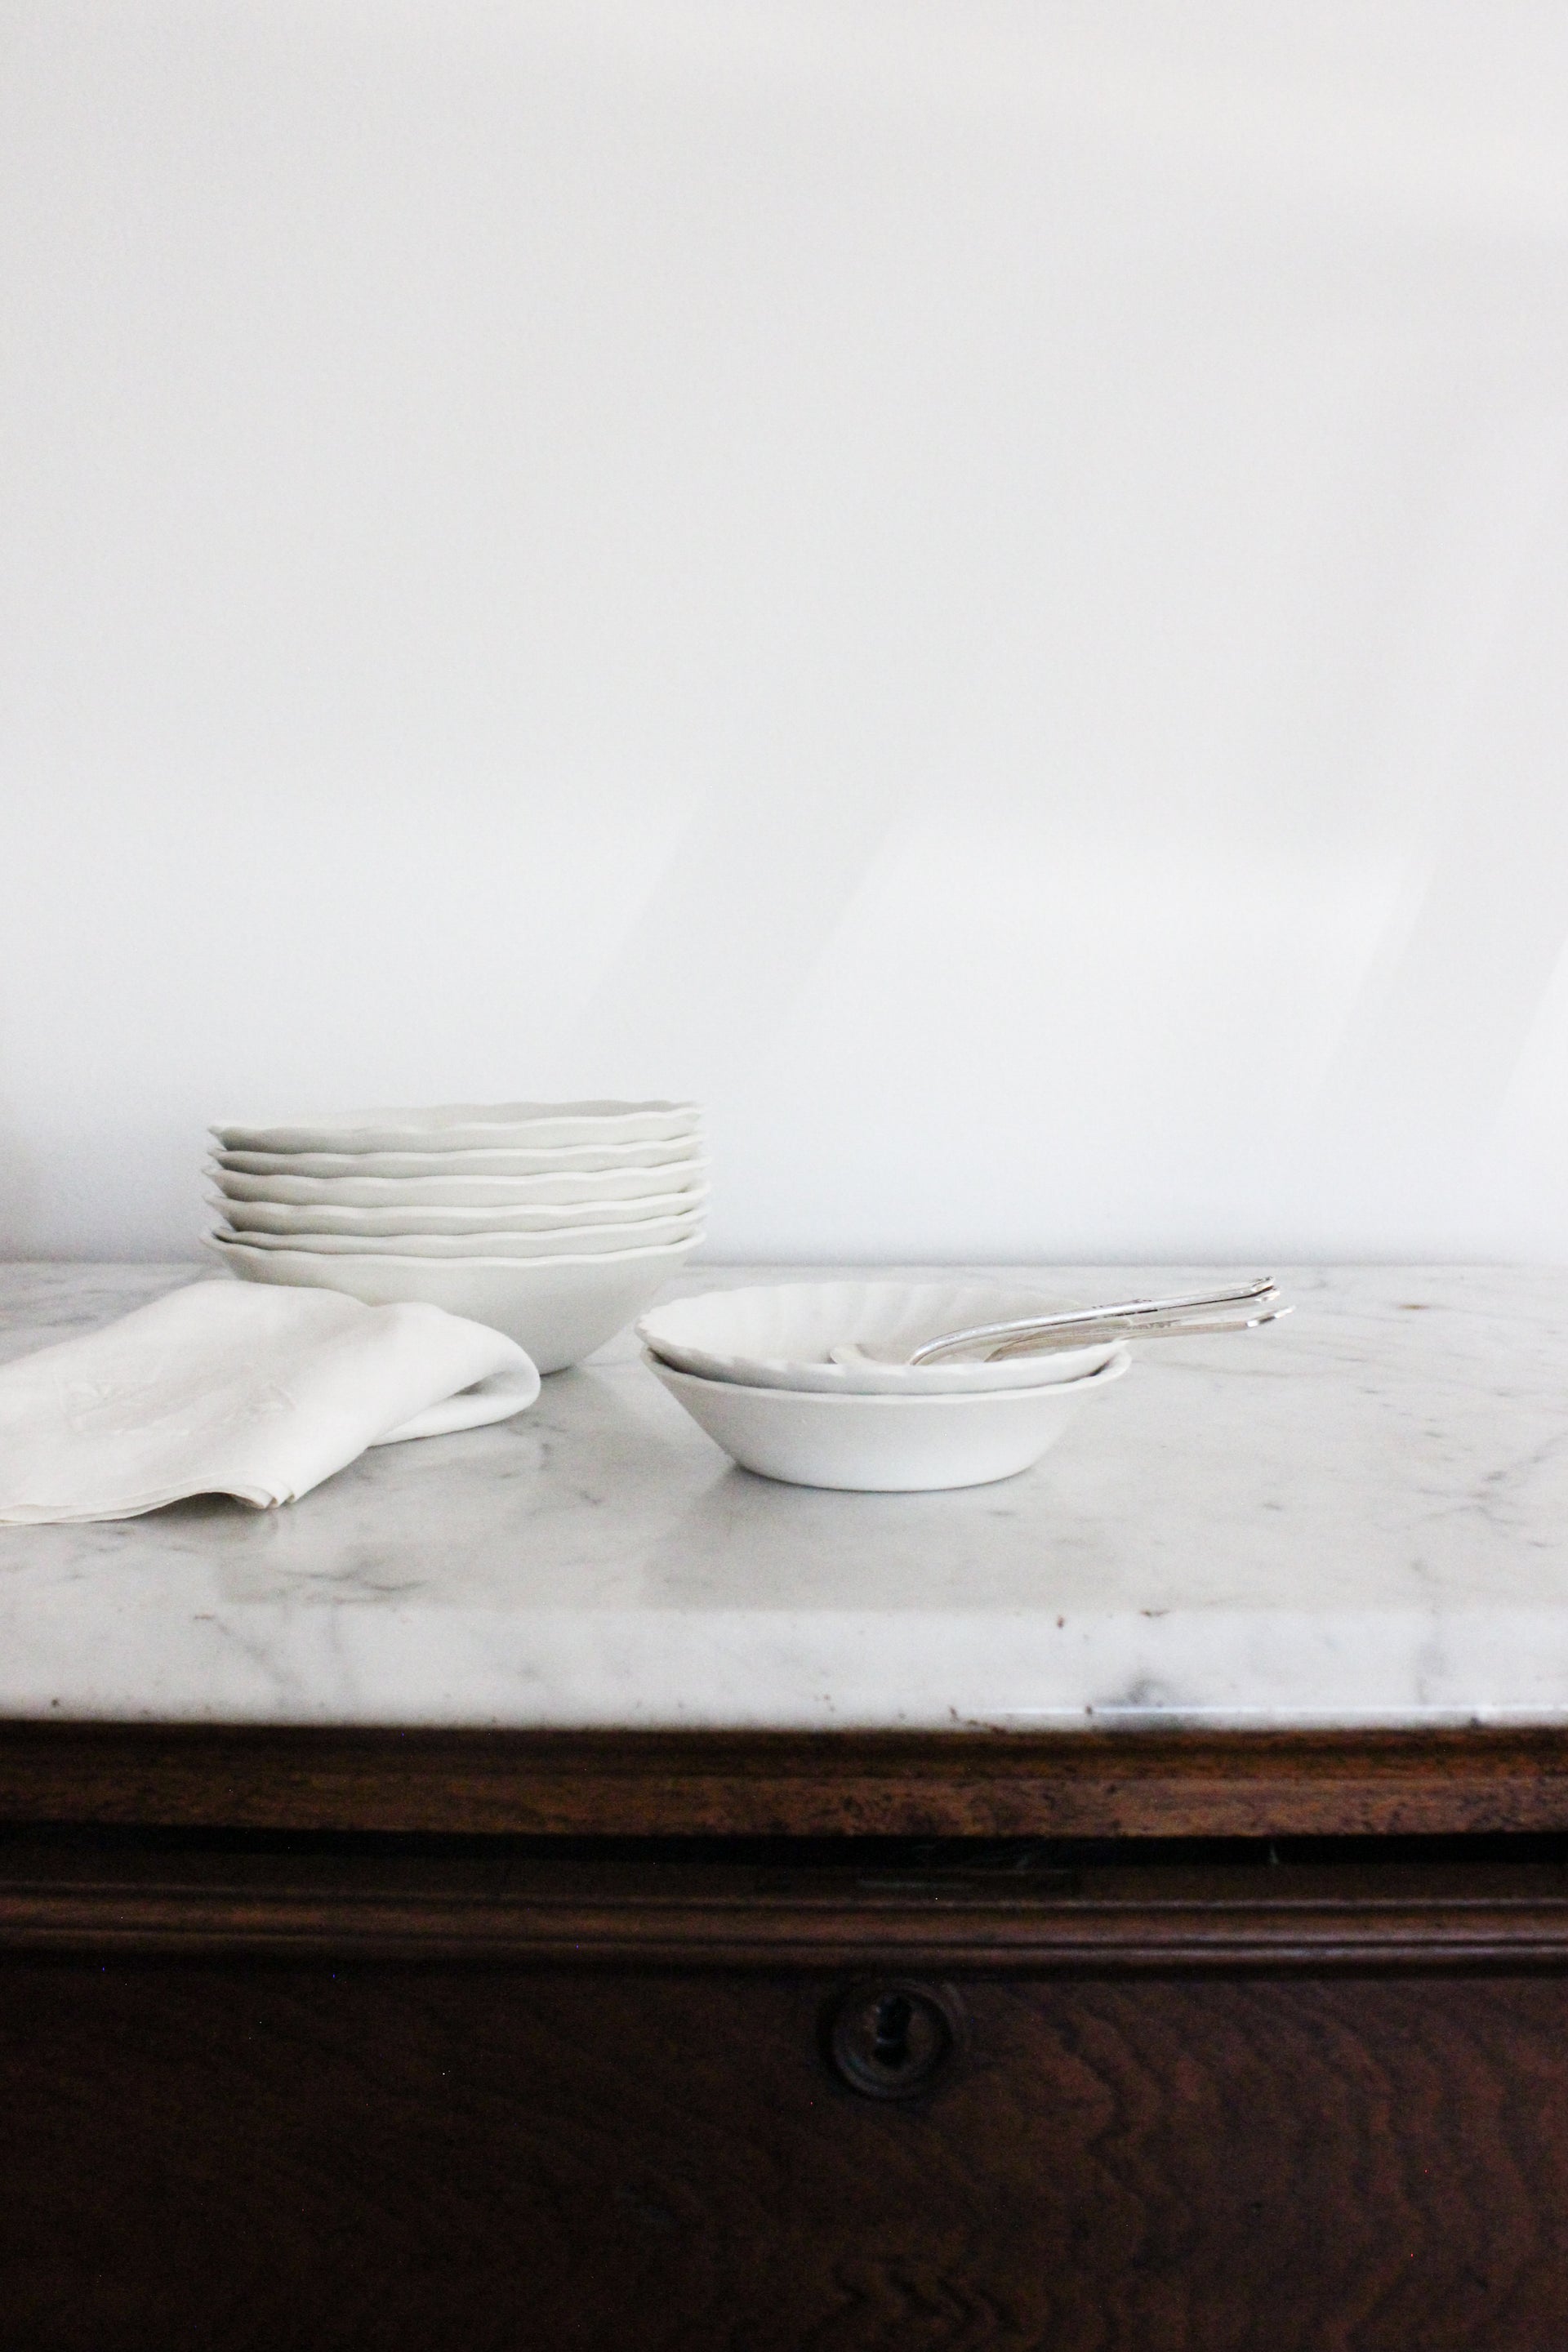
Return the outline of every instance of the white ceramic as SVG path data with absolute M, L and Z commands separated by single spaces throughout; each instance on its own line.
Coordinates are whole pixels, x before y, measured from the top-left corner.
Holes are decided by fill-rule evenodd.
M 638 1323 L 638 1337 L 662 1360 L 702 1378 L 826 1394 L 941 1395 L 1054 1386 L 1080 1378 L 1110 1360 L 1114 1343 L 994 1364 L 834 1363 L 828 1350 L 850 1339 L 908 1351 L 931 1336 L 975 1323 L 1047 1311 L 1048 1302 L 1015 1285 L 874 1281 L 779 1284 L 708 1292 L 663 1304 Z
M 332 1205 L 295 1205 L 208 1195 L 209 1202 L 239 1234 L 353 1235 L 363 1244 L 398 1234 L 546 1234 L 566 1228 L 609 1228 L 626 1234 L 621 1246 L 635 1245 L 641 1240 L 641 1228 L 653 1220 L 688 1216 L 700 1210 L 709 1192 L 706 1186 L 685 1192 L 664 1193 L 631 1202 L 595 1202 L 515 1207 L 346 1207 Z
M 704 1213 L 700 1209 L 684 1217 L 653 1220 L 636 1225 L 562 1228 L 551 1232 L 519 1234 L 484 1230 L 463 1235 L 401 1233 L 374 1235 L 306 1232 L 289 1235 L 219 1226 L 216 1237 L 266 1250 L 354 1256 L 375 1251 L 407 1257 L 442 1260 L 502 1258 L 528 1261 L 554 1256 L 572 1257 L 621 1253 L 629 1247 L 654 1248 L 700 1239 Z
M 574 1173 L 542 1179 L 454 1176 L 449 1178 L 411 1179 L 256 1175 L 216 1167 L 205 1171 L 226 1198 L 288 1204 L 375 1208 L 516 1208 L 542 1204 L 571 1206 L 579 1200 L 637 1202 L 679 1191 L 705 1192 L 709 1160 L 698 1155 L 677 1164 L 622 1172 L 613 1177 L 614 1191 L 597 1189 L 601 1171 Z
M 633 1320 L 685 1261 L 693 1244 L 569 1258 L 434 1260 L 379 1254 L 349 1256 L 262 1249 L 207 1237 L 203 1245 L 239 1279 L 337 1290 L 375 1305 L 422 1299 L 503 1331 L 522 1347 L 542 1374 L 579 1362 Z
M 538 1399 L 542 1384 L 539 1370 L 531 1360 L 525 1364 L 515 1363 L 446 1400 L 430 1406 L 380 1439 L 372 1442 L 374 1446 L 412 1439 L 451 1433 L 508 1419 L 525 1410 Z
M 742 1467 L 775 1480 L 811 1486 L 879 1492 L 923 1491 L 993 1483 L 1030 1468 L 1056 1442 L 1082 1401 L 1103 1391 L 1129 1369 L 1130 1352 L 1121 1346 L 1099 1370 L 1073 1381 L 1036 1388 L 960 1394 L 837 1395 L 706 1380 L 675 1369 L 647 1351 L 643 1360 L 710 1438 Z
M 700 1125 L 700 1109 L 691 1103 L 598 1100 L 569 1103 L 453 1104 L 426 1107 L 369 1108 L 278 1124 L 223 1121 L 208 1129 L 225 1149 L 265 1152 L 424 1152 L 481 1148 L 524 1150 L 551 1147 L 672 1140 L 696 1134 Z
M 580 1195 L 562 1192 L 559 1197 L 590 1197 L 595 1189 L 612 1198 L 616 1182 L 641 1185 L 646 1171 L 684 1167 L 703 1151 L 700 1129 L 672 1139 L 508 1150 L 485 1149 L 399 1152 L 314 1152 L 252 1151 L 215 1146 L 213 1156 L 221 1167 L 247 1175 L 325 1178 L 445 1179 L 456 1176 L 537 1181 L 545 1187 L 570 1179 L 587 1182 L 590 1190 Z

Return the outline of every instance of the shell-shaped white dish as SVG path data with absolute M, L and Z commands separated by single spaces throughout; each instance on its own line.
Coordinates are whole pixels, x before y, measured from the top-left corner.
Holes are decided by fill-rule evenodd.
M 670 1140 L 695 1134 L 701 1123 L 699 1107 L 689 1102 L 595 1100 L 565 1103 L 525 1102 L 367 1108 L 280 1123 L 216 1122 L 209 1130 L 225 1149 L 266 1152 L 424 1152 L 480 1148 L 534 1149 L 559 1146 Z
M 324 1255 L 292 1250 L 271 1251 L 208 1236 L 203 1245 L 239 1279 L 338 1291 L 375 1306 L 420 1299 L 503 1331 L 519 1343 L 542 1374 L 579 1362 L 631 1322 L 685 1261 L 693 1244 L 584 1256 L 533 1259 L 468 1258 L 448 1261 L 388 1255 Z
M 951 1395 L 1040 1388 L 1069 1383 L 1104 1366 L 1116 1351 L 1110 1343 L 987 1364 L 838 1364 L 828 1361 L 828 1349 L 846 1341 L 910 1352 L 926 1339 L 970 1326 L 1045 1313 L 1058 1303 L 1019 1287 L 981 1284 L 848 1281 L 771 1285 L 708 1292 L 659 1305 L 638 1324 L 638 1336 L 661 1360 L 702 1379 L 816 1393 L 844 1395 Z
M 215 1146 L 213 1157 L 222 1168 L 250 1176 L 372 1179 L 443 1179 L 454 1176 L 536 1181 L 544 1186 L 568 1180 L 589 1180 L 609 1198 L 616 1181 L 642 1184 L 643 1171 L 681 1168 L 690 1163 L 704 1150 L 700 1129 L 675 1139 L 515 1150 L 493 1149 L 402 1151 L 261 1151 Z
M 1101 1391 L 1129 1369 L 1130 1353 L 1120 1345 L 1099 1370 L 1075 1381 L 1039 1387 L 954 1394 L 827 1394 L 702 1379 L 675 1369 L 647 1352 L 643 1360 L 710 1437 L 745 1469 L 788 1484 L 861 1491 L 926 1491 L 993 1483 L 1028 1469 L 1054 1444 L 1084 1400 Z
M 709 1160 L 697 1155 L 673 1167 L 667 1165 L 616 1174 L 614 1192 L 598 1189 L 596 1171 L 542 1179 L 471 1177 L 464 1174 L 443 1178 L 322 1177 L 245 1173 L 220 1166 L 206 1171 L 225 1197 L 286 1204 L 398 1209 L 403 1207 L 515 1208 L 543 1204 L 570 1206 L 581 1200 L 637 1202 L 676 1192 L 705 1192 Z
M 647 1223 L 690 1216 L 702 1209 L 708 1187 L 689 1192 L 652 1195 L 641 1201 L 593 1202 L 513 1207 L 359 1207 L 313 1204 L 302 1205 L 227 1198 L 216 1192 L 207 1198 L 237 1233 L 278 1235 L 346 1234 L 364 1244 L 396 1235 L 433 1234 L 464 1236 L 479 1233 L 517 1234 L 605 1228 L 626 1234 L 625 1245 L 635 1245 Z
M 215 1238 L 270 1251 L 307 1252 L 318 1255 L 361 1255 L 373 1253 L 437 1259 L 479 1258 L 530 1260 L 555 1256 L 573 1257 L 620 1253 L 630 1247 L 657 1248 L 682 1244 L 694 1244 L 703 1230 L 701 1210 L 685 1217 L 651 1220 L 635 1226 L 565 1227 L 551 1232 L 521 1234 L 486 1230 L 458 1235 L 418 1233 L 376 1234 L 306 1232 L 286 1234 L 218 1227 Z

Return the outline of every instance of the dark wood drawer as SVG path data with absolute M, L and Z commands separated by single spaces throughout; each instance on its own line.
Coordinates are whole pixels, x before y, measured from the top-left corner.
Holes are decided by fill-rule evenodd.
M 1556 1864 L 1102 1865 L 992 1871 L 889 1863 L 647 1865 L 635 1859 L 99 1854 L 16 1849 L 0 1893 L 0 2095 L 9 2161 L 0 2212 L 0 2341 L 7 2352 L 335 2347 L 781 2352 L 1007 2347 L 1032 2352 L 1556 2352 L 1568 2337 L 1568 1875 Z M 871 2084 L 911 2095 L 869 2095 L 837 2071 L 830 2028 L 843 2013 Z

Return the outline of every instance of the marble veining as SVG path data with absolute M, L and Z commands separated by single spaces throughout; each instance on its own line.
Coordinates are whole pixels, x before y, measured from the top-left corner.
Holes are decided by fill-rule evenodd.
M 1363 1268 L 1283 1276 L 1297 1313 L 1259 1334 L 1150 1344 L 1125 1380 L 1033 1471 L 1005 1484 L 947 1494 L 881 1496 L 785 1488 L 732 1468 L 640 1365 L 628 1334 L 584 1368 L 547 1380 L 539 1405 L 513 1423 L 375 1451 L 299 1503 L 268 1514 L 213 1498 L 104 1526 L 0 1530 L 0 1715 L 88 1717 L 458 1725 L 1079 1727 L 1188 1720 L 1216 1725 L 1568 1720 L 1568 1270 Z M 204 1271 L 191 1266 L 0 1265 L 0 1358 L 89 1328 Z M 1068 1300 L 1174 1286 L 1215 1269 L 989 1269 Z M 757 1278 L 756 1269 L 694 1269 L 673 1290 Z

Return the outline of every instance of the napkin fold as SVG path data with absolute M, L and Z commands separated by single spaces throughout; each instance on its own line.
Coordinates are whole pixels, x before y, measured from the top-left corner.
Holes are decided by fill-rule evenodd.
M 500 1373 L 511 1373 L 516 1412 L 538 1394 L 538 1378 L 526 1353 L 505 1335 L 425 1303 L 372 1307 L 334 1291 L 197 1280 L 91 1333 L 46 1347 L 0 1367 L 0 1525 L 132 1517 L 195 1494 L 225 1493 L 263 1508 L 296 1498 L 458 1392 Z M 494 1410 L 472 1412 L 470 1420 L 499 1418 Z

